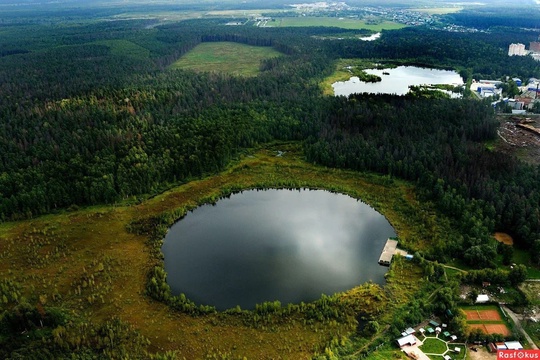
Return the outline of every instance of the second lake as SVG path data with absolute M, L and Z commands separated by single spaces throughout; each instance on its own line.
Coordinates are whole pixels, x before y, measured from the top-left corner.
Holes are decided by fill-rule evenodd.
M 398 66 L 400 67 L 385 69 L 366 69 L 365 72 L 369 74 L 378 75 L 383 81 L 372 83 L 361 82 L 358 77 L 352 77 L 347 81 L 337 82 L 332 85 L 335 96 L 348 96 L 354 93 L 375 93 L 405 95 L 409 90 L 409 86 L 414 85 L 444 84 L 459 85 L 464 85 L 463 80 L 459 74 L 455 71 L 424 68 L 410 66 Z

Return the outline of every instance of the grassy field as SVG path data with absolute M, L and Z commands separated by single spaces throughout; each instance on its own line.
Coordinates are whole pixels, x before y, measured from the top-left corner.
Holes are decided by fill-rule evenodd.
M 347 29 L 366 29 L 378 32 L 384 30 L 394 30 L 406 27 L 406 25 L 388 21 L 382 21 L 377 24 L 369 24 L 362 20 L 347 18 L 325 17 L 286 17 L 282 18 L 276 19 L 274 26 L 283 27 L 303 27 L 316 26 L 337 27 Z
M 527 279 L 540 279 L 540 269 L 532 264 L 530 260 L 530 252 L 519 248 L 514 246 L 514 254 L 512 260 L 513 263 L 526 265 L 527 269 Z M 472 270 L 475 269 L 468 264 L 463 261 L 459 259 L 455 259 L 450 262 L 446 264 L 461 269 L 465 271 Z M 502 264 L 502 256 L 498 254 L 494 261 L 497 266 L 502 267 L 508 268 L 508 266 Z
M 440 338 L 428 337 L 423 340 L 423 345 L 420 346 L 420 350 L 422 350 L 425 354 L 429 354 L 429 358 L 433 360 L 438 359 L 444 360 L 444 355 L 450 355 L 454 359 L 466 359 L 467 348 L 463 345 L 459 345 L 452 343 L 448 343 L 442 339 L 442 334 Z M 455 348 L 459 348 L 460 352 L 455 354 L 454 350 Z
M 228 17 L 243 18 L 255 16 L 261 16 L 266 13 L 274 13 L 288 10 L 270 9 L 250 9 L 248 10 L 213 10 L 205 12 L 205 16 L 222 17 Z
M 320 85 L 324 94 L 332 96 L 334 95 L 334 91 L 332 87 L 332 84 L 339 81 L 347 81 L 353 76 L 353 72 L 360 71 L 364 69 L 370 69 L 378 66 L 373 62 L 368 60 L 358 59 L 338 59 L 335 64 L 335 69 L 333 73 L 322 81 Z M 388 65 L 389 68 L 393 65 Z
M 519 289 L 525 294 L 533 306 L 540 306 L 540 282 L 536 281 L 528 281 L 519 285 Z
M 530 251 L 522 249 L 518 247 L 514 246 L 514 253 L 512 259 L 512 263 L 521 264 L 525 265 L 527 268 L 527 279 L 540 279 L 540 269 L 536 266 L 531 263 Z M 502 255 L 498 255 L 494 260 L 498 267 L 504 267 L 508 267 L 502 263 Z
M 259 69 L 261 60 L 280 56 L 284 55 L 270 47 L 259 47 L 229 42 L 207 42 L 199 45 L 171 65 L 172 69 L 178 68 L 203 72 L 220 72 L 234 75 L 245 76 L 256 76 L 260 71 Z
M 421 344 L 420 349 L 425 353 L 436 354 L 440 354 L 444 353 L 447 349 L 447 346 L 445 342 L 437 338 L 433 338 L 429 337 L 424 340 L 422 346 Z
M 534 343 L 538 346 L 540 345 L 540 323 L 538 322 L 534 322 L 529 320 L 523 323 L 524 328 L 526 331 L 531 337 Z
M 540 269 L 536 266 L 532 265 L 530 259 L 530 251 L 522 249 L 515 247 L 514 252 L 513 261 L 518 264 L 523 264 L 527 266 L 527 278 L 532 279 L 540 279 Z
M 426 221 L 435 213 L 427 206 L 417 201 L 412 187 L 406 183 L 380 176 L 314 166 L 305 162 L 297 144 L 277 144 L 259 150 L 239 160 L 220 174 L 191 182 L 139 203 L 111 206 L 99 206 L 13 223 L 0 225 L 0 280 L 12 284 L 10 293 L 27 298 L 30 303 L 62 308 L 77 322 L 100 324 L 112 318 L 117 318 L 130 325 L 150 342 L 148 350 L 152 352 L 178 351 L 179 358 L 198 359 L 227 354 L 228 358 L 264 358 L 309 359 L 334 337 L 355 332 L 354 324 L 314 322 L 306 323 L 294 315 L 270 326 L 252 327 L 234 315 L 214 314 L 194 317 L 171 310 L 164 304 L 151 300 L 144 294 L 149 272 L 156 262 L 149 249 L 147 236 L 128 232 L 127 225 L 134 220 L 155 217 L 175 209 L 193 207 L 202 202 L 218 200 L 224 189 L 303 187 L 326 189 L 343 193 L 361 199 L 386 216 L 400 237 L 401 243 L 410 248 L 423 249 L 434 239 L 442 238 L 449 230 L 436 227 L 438 222 Z M 341 295 L 344 302 L 357 304 L 364 312 L 377 314 L 381 325 L 392 319 L 392 311 L 410 298 L 422 284 L 422 272 L 411 263 L 397 260 L 385 290 L 373 285 L 354 288 Z M 277 150 L 287 151 L 284 156 L 276 157 Z

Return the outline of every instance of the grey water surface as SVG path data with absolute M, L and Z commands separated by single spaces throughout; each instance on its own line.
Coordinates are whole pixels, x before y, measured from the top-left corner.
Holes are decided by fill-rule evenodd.
M 318 299 L 323 293 L 328 295 L 349 289 L 370 280 L 379 284 L 384 284 L 384 275 L 389 268 L 378 265 L 378 259 L 387 239 L 396 235 L 391 225 L 383 216 L 364 203 L 345 195 L 319 190 L 278 190 L 245 191 L 219 201 L 214 205 L 206 205 L 199 207 L 172 226 L 165 239 L 162 250 L 165 257 L 165 269 L 168 275 L 167 280 L 175 295 L 182 293 L 198 304 L 212 305 L 221 310 L 239 305 L 244 309 L 253 309 L 257 303 L 278 300 L 283 304 L 306 302 Z
M 428 85 L 445 84 L 457 86 L 463 84 L 463 80 L 457 72 L 449 70 L 431 69 L 412 66 L 399 66 L 395 68 L 383 69 L 366 69 L 365 72 L 372 75 L 378 75 L 383 81 L 373 83 L 360 81 L 358 77 L 352 77 L 346 81 L 337 82 L 332 85 L 335 95 L 349 96 L 354 93 L 372 93 L 404 95 L 409 92 L 409 86 L 414 85 Z

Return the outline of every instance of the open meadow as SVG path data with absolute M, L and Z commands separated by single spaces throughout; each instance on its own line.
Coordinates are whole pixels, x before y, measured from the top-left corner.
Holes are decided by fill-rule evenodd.
M 285 17 L 276 19 L 276 20 L 273 26 L 284 27 L 297 27 L 316 26 L 337 27 L 347 29 L 366 29 L 378 32 L 384 30 L 394 30 L 406 27 L 406 25 L 388 21 L 382 21 L 372 24 L 363 20 L 348 18 L 326 17 Z
M 265 59 L 282 56 L 284 55 L 270 47 L 252 46 L 230 42 L 206 42 L 199 45 L 175 62 L 170 67 L 173 69 L 180 69 L 191 70 L 199 72 L 217 72 L 240 76 L 256 76 L 260 71 L 260 62 Z

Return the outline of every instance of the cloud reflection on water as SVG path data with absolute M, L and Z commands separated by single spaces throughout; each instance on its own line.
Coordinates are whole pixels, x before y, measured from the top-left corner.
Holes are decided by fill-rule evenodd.
M 283 303 L 309 301 L 319 298 L 322 293 L 330 294 L 350 288 L 369 280 L 382 284 L 387 269 L 378 265 L 377 260 L 386 239 L 396 234 L 384 217 L 363 203 L 344 195 L 321 191 L 266 190 L 262 191 L 247 191 L 219 201 L 215 206 L 204 206 L 197 209 L 172 227 L 166 237 L 163 249 L 168 280 L 174 293 L 184 293 L 197 302 L 213 305 L 220 309 L 230 308 L 238 304 L 245 308 L 253 308 L 256 303 L 278 299 Z

